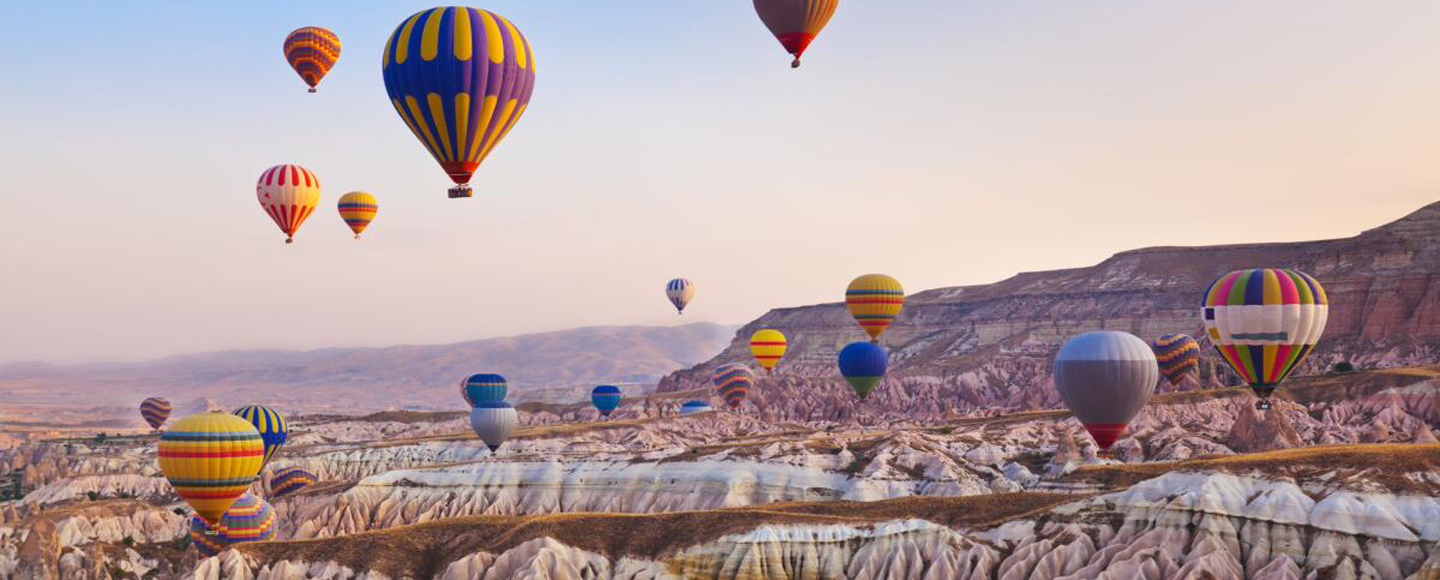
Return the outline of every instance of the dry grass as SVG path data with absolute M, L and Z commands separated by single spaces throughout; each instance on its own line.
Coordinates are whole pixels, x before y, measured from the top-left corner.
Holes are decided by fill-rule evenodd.
M 1350 474 L 1365 472 L 1364 479 L 1378 484 L 1398 493 L 1429 493 L 1435 490 L 1413 478 L 1411 474 L 1440 471 L 1440 444 L 1359 444 L 1318 446 L 1259 453 L 1224 456 L 1211 456 L 1176 462 L 1086 466 L 1062 477 L 1060 481 L 1092 483 L 1111 489 L 1126 487 L 1171 471 L 1216 471 L 1228 473 L 1258 473 L 1273 477 L 1289 477 L 1297 479 L 1313 479 L 1331 472 Z

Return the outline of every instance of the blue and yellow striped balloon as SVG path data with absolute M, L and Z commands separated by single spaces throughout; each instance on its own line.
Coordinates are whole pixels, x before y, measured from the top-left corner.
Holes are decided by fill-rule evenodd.
M 385 86 L 395 111 L 457 185 L 448 192 L 451 198 L 471 196 L 468 183 L 473 173 L 522 116 L 533 92 L 536 67 L 530 44 L 511 22 L 492 12 L 476 8 L 455 6 L 434 8 L 415 13 L 400 24 L 384 46 L 382 69 Z
M 1263 268 L 1233 271 L 1217 278 L 1202 296 L 1201 314 L 1208 338 L 1229 365 L 1245 380 L 1260 399 L 1256 408 L 1269 409 L 1269 397 L 1278 386 L 1312 351 L 1323 333 L 1328 317 L 1328 301 L 1323 286 L 1313 277 L 1297 270 Z
M 308 471 L 297 467 L 284 467 L 276 470 L 270 481 L 271 497 L 280 498 L 299 491 L 317 482 L 318 478 Z
M 191 505 L 197 515 L 207 523 L 216 523 L 234 501 L 244 493 L 261 469 L 265 448 L 261 436 L 251 424 L 236 416 L 219 412 L 210 412 L 182 418 L 163 433 L 158 444 L 158 462 L 161 470 L 177 494 Z
M 251 423 L 260 434 L 264 444 L 264 456 L 262 465 L 267 464 L 279 451 L 283 446 L 288 438 L 288 427 L 283 415 L 267 407 L 259 405 L 248 405 L 235 410 L 233 414 Z
M 193 517 L 191 522 L 190 537 L 193 544 L 202 557 L 211 557 L 237 543 L 272 540 L 278 531 L 275 511 L 269 503 L 246 492 L 232 504 L 216 525 L 211 526 L 199 517 Z

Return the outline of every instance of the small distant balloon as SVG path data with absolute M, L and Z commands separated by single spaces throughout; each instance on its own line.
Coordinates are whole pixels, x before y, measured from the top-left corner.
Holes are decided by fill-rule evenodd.
M 899 313 L 904 304 L 904 290 L 897 280 L 889 276 L 881 274 L 868 274 L 859 277 L 852 281 L 846 290 L 846 305 L 853 317 L 869 335 L 873 343 L 886 330 Z
M 679 415 L 689 415 L 712 411 L 712 407 L 707 401 L 692 400 L 683 403 L 679 409 Z
M 754 0 L 754 7 L 762 21 L 787 51 L 794 57 L 791 66 L 797 69 L 800 65 L 800 58 L 807 48 L 832 17 L 838 5 L 838 0 Z
M 842 375 L 862 401 L 872 392 L 885 375 L 888 367 L 888 355 L 882 347 L 872 342 L 854 342 L 843 348 L 838 355 L 838 366 Z
M 271 497 L 276 498 L 281 498 L 299 491 L 316 483 L 318 479 L 313 473 L 297 467 L 286 467 L 275 470 L 270 482 Z
M 1125 431 L 1128 424 L 1145 406 L 1153 392 L 1159 377 L 1157 361 L 1149 345 L 1139 338 L 1124 332 L 1103 331 L 1080 334 L 1067 341 L 1056 356 L 1053 369 L 1055 387 L 1068 407 L 1091 435 L 1101 450 L 1108 450 Z
M 485 401 L 477 404 L 471 411 L 471 425 L 476 434 L 482 439 L 493 454 L 509 437 L 518 420 L 517 412 L 510 404 L 504 401 Z
M 614 409 L 618 407 L 621 401 L 621 391 L 617 386 L 611 385 L 601 385 L 594 388 L 591 393 L 592 403 L 602 416 L 608 417 Z
M 1314 349 L 1324 330 L 1328 317 L 1328 302 L 1325 291 L 1315 278 L 1298 270 L 1265 268 L 1233 271 L 1217 278 L 1203 296 L 1201 314 L 1209 339 L 1224 359 L 1249 385 L 1258 398 L 1256 409 L 1268 409 L 1273 392 L 1304 360 Z
M 683 310 L 693 297 L 695 292 L 695 286 L 687 279 L 681 278 L 677 278 L 669 281 L 666 286 L 666 297 L 674 306 L 677 310 L 677 314 L 683 314 Z
M 1177 386 L 1188 376 L 1192 374 L 1197 370 L 1201 352 L 1198 342 L 1186 334 L 1167 334 L 1159 337 L 1155 340 L 1152 346 L 1159 364 L 1160 372 L 1172 386 Z
M 461 383 L 460 389 L 463 399 L 473 408 L 482 402 L 503 401 L 507 398 L 508 386 L 505 376 L 493 373 L 480 373 L 472 375 Z
M 785 335 L 778 330 L 770 329 L 761 329 L 753 334 L 750 341 L 750 349 L 758 364 L 768 371 L 777 366 L 786 352 L 787 344 Z
M 168 418 L 172 410 L 171 404 L 168 400 L 158 397 L 150 397 L 141 402 L 140 411 L 143 419 L 154 429 L 158 430 L 165 422 Z
M 274 539 L 278 530 L 277 518 L 273 507 L 262 499 L 246 493 L 237 499 L 223 515 L 217 525 L 211 525 L 199 517 L 191 517 L 190 537 L 201 557 L 212 557 L 236 544 Z
M 338 211 L 341 217 L 354 234 L 356 239 L 360 239 L 360 234 L 367 228 L 378 212 L 378 202 L 374 196 L 366 192 L 360 191 L 352 191 L 341 196 L 338 203 Z
M 262 173 L 257 183 L 257 198 L 262 207 L 287 237 L 286 243 L 292 243 L 294 235 L 319 203 L 321 192 L 319 179 L 312 172 L 305 168 L 294 164 L 285 164 L 272 167 Z
M 306 26 L 291 32 L 284 41 L 283 50 L 287 62 L 309 87 L 308 92 L 315 93 L 318 84 L 335 64 L 341 54 L 341 44 L 337 35 L 331 31 L 322 27 Z
M 730 408 L 734 409 L 739 407 L 748 396 L 748 392 L 753 384 L 753 372 L 743 364 L 735 363 L 721 365 L 716 368 L 712 376 L 712 380 L 718 393 Z

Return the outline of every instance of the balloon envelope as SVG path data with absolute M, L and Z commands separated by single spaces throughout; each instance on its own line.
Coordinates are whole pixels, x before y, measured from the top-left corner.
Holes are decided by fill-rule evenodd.
M 488 401 L 477 404 L 471 411 L 471 427 L 486 444 L 492 452 L 496 451 L 509 436 L 517 422 L 517 412 L 511 405 L 503 401 Z
M 787 344 L 785 335 L 778 330 L 768 329 L 761 329 L 753 334 L 750 341 L 750 349 L 758 364 L 763 368 L 769 370 L 777 366 L 786 351 Z
M 674 306 L 677 309 L 677 313 L 682 313 L 686 306 L 693 297 L 695 292 L 695 287 L 689 280 L 682 278 L 677 278 L 669 281 L 666 286 L 666 294 L 667 298 Z
M 191 517 L 190 537 L 193 544 L 202 557 L 212 557 L 236 544 L 247 542 L 273 540 L 278 529 L 275 511 L 269 503 L 246 492 L 233 503 L 223 515 L 217 525 L 211 526 L 199 517 Z
M 762 21 L 782 45 L 788 53 L 794 56 L 791 67 L 798 67 L 802 54 L 831 18 L 838 4 L 838 0 L 754 0 L 754 8 Z
M 169 401 L 163 398 L 157 397 L 150 397 L 141 402 L 140 411 L 143 419 L 150 425 L 152 429 L 159 429 L 165 422 L 171 413 L 172 407 Z
M 1172 386 L 1177 386 L 1188 376 L 1192 374 L 1197 370 L 1200 357 L 1200 348 L 1198 342 L 1186 334 L 1167 334 L 1157 338 L 1152 346 L 1159 365 L 1160 372 Z
M 1149 345 L 1139 338 L 1124 332 L 1103 331 L 1084 333 L 1071 338 L 1060 350 L 1055 359 L 1053 370 L 1055 387 L 1068 407 L 1092 436 L 1102 450 L 1107 449 L 1122 435 L 1128 423 L 1147 403 L 1160 377 L 1156 359 Z
M 1328 303 L 1324 289 L 1314 277 L 1296 270 L 1266 268 L 1233 271 L 1217 278 L 1203 296 L 1201 313 L 1208 337 L 1221 355 L 1261 399 L 1259 408 L 1268 408 L 1267 400 L 1274 390 L 1313 350 L 1323 332 L 1328 316 Z
M 888 365 L 888 355 L 880 345 L 868 342 L 856 342 L 848 345 L 841 350 L 838 356 L 838 364 L 841 374 L 863 401 L 870 394 L 886 373 Z
M 619 388 L 613 385 L 601 385 L 594 388 L 591 395 L 593 406 L 604 416 L 608 416 L 614 409 L 618 407 L 621 401 L 621 392 Z
M 535 59 L 527 40 L 511 22 L 492 12 L 475 8 L 451 6 L 417 12 L 399 25 L 384 46 L 382 69 L 385 87 L 395 111 L 455 183 L 449 197 L 470 197 L 470 177 L 526 111 L 535 83 Z
M 260 471 L 264 458 L 265 446 L 260 434 L 248 421 L 220 411 L 183 417 L 162 434 L 158 446 L 158 461 L 161 470 L 178 495 L 189 503 L 200 518 L 211 524 L 217 522 L 234 501 L 244 493 Z
M 264 443 L 264 459 L 262 466 L 270 461 L 280 450 L 288 438 L 288 424 L 281 414 L 267 407 L 258 405 L 248 405 L 235 410 L 233 414 L 251 423 L 260 434 Z
M 492 373 L 480 373 L 472 375 L 462 382 L 460 390 L 463 398 L 473 408 L 483 402 L 504 401 L 508 392 L 508 385 L 505 377 L 501 375 Z
M 317 177 L 306 168 L 293 164 L 285 164 L 272 167 L 263 172 L 257 182 L 257 197 L 261 206 L 287 237 L 286 243 L 292 242 L 294 234 L 314 210 L 320 199 L 320 184 Z
M 701 413 L 714 410 L 708 402 L 695 400 L 684 402 L 679 409 L 679 415 L 687 415 Z
M 374 196 L 366 192 L 360 191 L 352 191 L 341 196 L 337 205 L 339 214 L 357 238 L 367 228 L 378 212 L 378 202 Z
M 753 384 L 753 372 L 743 364 L 731 363 L 717 367 L 712 376 L 712 380 L 719 394 L 730 408 L 738 408 L 748 396 L 748 392 Z
M 879 274 L 868 274 L 859 277 L 852 281 L 846 291 L 846 305 L 851 314 L 874 341 L 886 330 L 902 308 L 904 300 L 904 291 L 899 282 L 890 276 Z
M 318 478 L 313 474 L 303 469 L 296 467 L 287 467 L 276 470 L 270 481 L 271 494 L 273 498 L 280 498 L 299 491 L 317 482 Z
M 291 32 L 286 38 L 283 45 L 285 58 L 292 68 L 310 87 L 309 92 L 316 92 L 315 87 L 334 65 L 341 54 L 341 44 L 337 35 L 330 30 L 320 27 L 306 26 Z

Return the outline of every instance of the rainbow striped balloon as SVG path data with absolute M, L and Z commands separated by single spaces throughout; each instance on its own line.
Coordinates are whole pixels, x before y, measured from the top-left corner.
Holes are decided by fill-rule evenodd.
M 218 524 L 211 526 L 199 517 L 191 517 L 190 537 L 193 544 L 202 557 L 212 557 L 234 545 L 246 542 L 267 541 L 275 538 L 278 529 L 275 511 L 269 503 L 246 492 L 224 513 Z
M 528 42 L 511 22 L 492 12 L 475 8 L 452 6 L 419 11 L 400 24 L 384 46 L 382 69 L 386 90 L 397 113 L 457 186 L 448 191 L 451 198 L 472 196 L 468 184 L 474 172 L 523 115 L 532 95 L 536 76 L 535 59 Z
M 258 405 L 248 405 L 235 410 L 233 414 L 251 423 L 262 437 L 264 444 L 264 459 L 262 465 L 269 462 L 283 446 L 288 438 L 288 427 L 285 419 L 281 414 L 267 407 Z
M 141 402 L 140 411 L 143 419 L 154 429 L 159 429 L 165 422 L 168 418 L 172 410 L 172 406 L 168 400 L 158 397 L 150 397 Z
M 378 211 L 378 202 L 374 196 L 366 192 L 360 191 L 353 191 L 342 195 L 337 203 L 339 214 L 355 235 L 355 239 L 359 239 L 361 234 L 373 220 Z
M 286 38 L 283 45 L 284 56 L 292 68 L 309 86 L 308 92 L 315 93 L 317 85 L 334 65 L 341 54 L 341 44 L 337 35 L 331 31 L 322 27 L 306 26 L 291 32 Z
M 296 467 L 287 467 L 276 470 L 270 481 L 271 497 L 280 498 L 299 491 L 317 482 L 318 478 L 313 474 L 303 469 Z
M 257 198 L 262 207 L 287 237 L 286 243 L 293 243 L 293 237 L 303 223 L 313 212 L 320 199 L 321 191 L 318 177 L 306 168 L 293 164 L 285 164 L 272 167 L 263 172 L 257 182 Z
M 750 348 L 759 365 L 768 371 L 777 366 L 787 349 L 786 336 L 778 330 L 768 329 L 761 329 L 753 334 L 750 341 Z
M 1257 408 L 1269 408 L 1268 399 L 1275 389 L 1313 350 L 1323 332 L 1328 316 L 1328 303 L 1324 289 L 1315 278 L 1298 270 L 1265 268 L 1233 271 L 1217 278 L 1203 296 L 1201 314 L 1209 339 L 1229 365 L 1245 380 L 1260 399 Z
M 1151 345 L 1157 359 L 1161 373 L 1173 386 L 1177 386 L 1188 376 L 1197 370 L 1201 351 L 1198 342 L 1186 334 L 1167 334 L 1159 337 Z
M 867 274 L 852 280 L 846 292 L 846 305 L 853 317 L 869 335 L 873 342 L 878 342 L 878 336 L 885 331 L 901 310 L 904 300 L 904 289 L 897 280 L 889 276 L 881 274 Z
M 179 496 L 190 504 L 197 515 L 207 523 L 215 523 L 254 480 L 262 466 L 265 448 L 261 436 L 249 422 L 233 415 L 220 412 L 210 412 L 182 418 L 163 433 L 158 444 L 158 461 L 160 469 Z
M 730 408 L 738 408 L 748 396 L 748 392 L 753 384 L 753 372 L 743 364 L 731 363 L 717 367 L 712 376 L 712 380 L 719 394 Z

